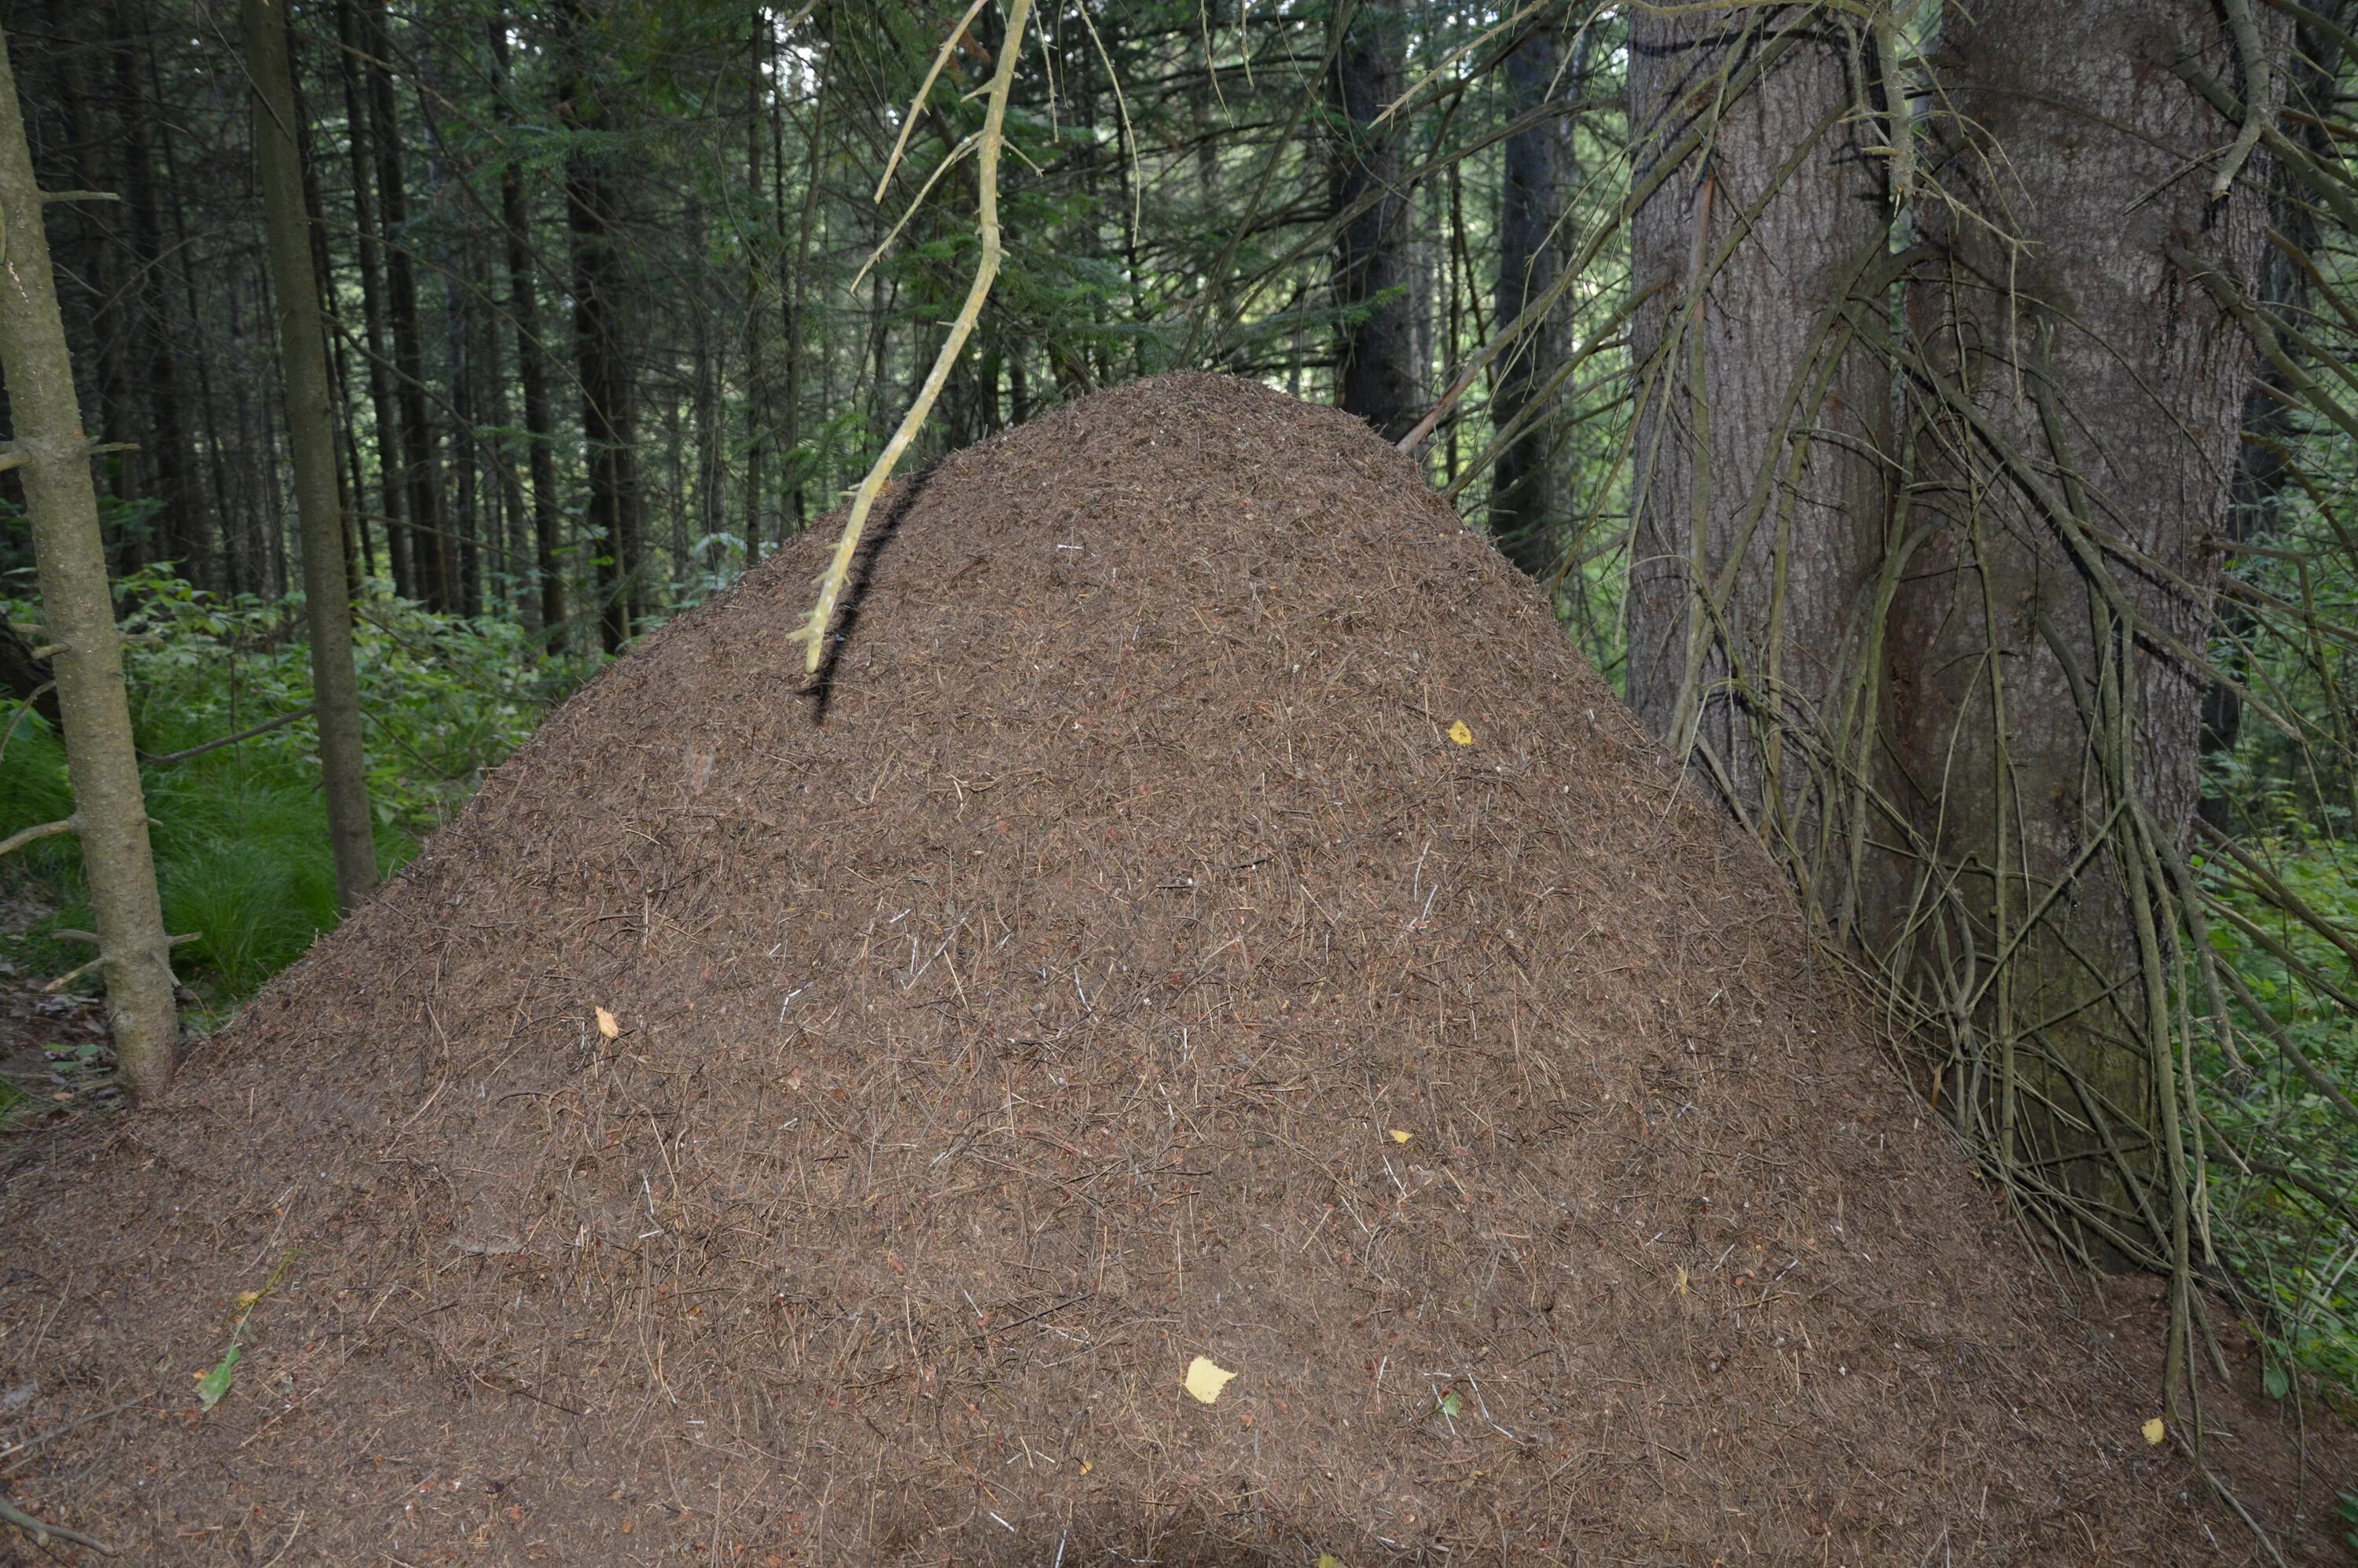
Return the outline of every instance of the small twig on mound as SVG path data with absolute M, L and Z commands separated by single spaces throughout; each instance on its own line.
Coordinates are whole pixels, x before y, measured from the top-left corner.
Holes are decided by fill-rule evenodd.
M 986 117 L 978 144 L 981 254 L 969 290 L 919 394 L 857 491 L 842 533 L 818 585 L 818 598 L 807 618 L 788 638 L 806 645 L 806 673 L 816 674 L 822 662 L 826 637 L 848 581 L 864 527 L 874 503 L 901 458 L 921 429 L 976 325 L 1001 265 L 1001 247 L 997 200 L 999 166 L 1011 86 L 1031 11 L 1031 0 L 1013 0 L 990 90 Z M 946 45 L 903 125 L 903 141 L 950 49 Z M 965 30 L 963 21 L 951 41 Z
M 47 1524 L 0 1498 L 0 1520 L 32 1535 L 37 1543 L 44 1547 L 53 1539 L 86 1547 L 108 1556 L 120 1555 L 118 1549 L 94 1538 L 64 1527 Z

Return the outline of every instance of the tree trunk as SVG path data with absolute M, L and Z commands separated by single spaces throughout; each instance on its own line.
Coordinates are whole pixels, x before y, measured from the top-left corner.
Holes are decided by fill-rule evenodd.
M 1872 130 L 1854 111 L 1866 98 L 1841 22 L 1811 6 L 1721 8 L 1632 12 L 1628 66 L 1633 179 L 1647 190 L 1632 223 L 1633 362 L 1639 367 L 1628 616 L 1629 701 L 1651 728 L 1714 778 L 1742 817 L 1811 858 L 1822 812 L 1807 755 L 1788 753 L 1783 730 L 1834 718 L 1860 675 L 1864 652 L 1847 636 L 1881 552 L 1888 376 L 1879 360 L 1853 351 L 1838 311 L 1859 289 L 1887 289 L 1885 181 L 1860 143 Z
M 0 233 L 5 233 L 8 265 L 0 268 L 0 375 L 5 373 L 15 427 L 10 449 L 19 460 L 37 558 L 45 627 L 50 642 L 77 824 L 106 982 L 108 1013 L 123 1082 L 135 1099 L 151 1098 L 168 1083 L 178 1054 L 177 1011 L 131 722 L 89 459 L 44 231 L 42 198 L 35 178 L 5 38 L 0 36 Z
M 798 534 L 806 524 L 806 483 L 813 467 L 801 439 L 807 308 L 811 291 L 811 252 L 817 226 L 824 148 L 827 129 L 827 70 L 834 55 L 831 46 L 817 56 L 816 86 L 806 148 L 806 180 L 793 268 L 784 297 L 786 374 L 781 438 L 791 528 Z M 784 222 L 782 189 L 773 205 L 781 227 Z M 783 167 L 773 172 L 773 179 L 782 182 Z
M 1422 368 L 1414 362 L 1415 279 L 1408 197 L 1401 183 L 1401 163 L 1398 123 L 1376 124 L 1377 118 L 1401 93 L 1406 25 L 1401 0 L 1360 0 L 1350 15 L 1329 86 L 1339 131 L 1329 178 L 1332 200 L 1338 214 L 1364 202 L 1366 206 L 1343 222 L 1332 267 L 1336 308 L 1343 313 L 1337 376 L 1339 406 L 1367 420 L 1386 440 L 1397 440 L 1423 411 L 1418 406 Z
M 352 0 L 338 0 L 336 13 L 340 41 L 339 59 L 345 105 L 370 395 L 374 429 L 384 528 L 395 593 L 406 599 L 420 597 L 410 537 L 403 524 L 406 468 L 384 321 L 384 275 L 373 174 L 372 122 L 364 111 L 361 70 L 355 58 L 364 34 L 357 25 Z
M 1925 202 L 1922 232 L 1936 258 L 1910 282 L 1908 315 L 1928 409 L 1911 527 L 1925 542 L 1894 580 L 1887 728 L 1892 768 L 1887 789 L 1931 861 L 1901 871 L 1869 911 L 1870 935 L 1895 942 L 1920 907 L 1939 914 L 1915 965 L 2019 946 L 1976 1022 L 1997 1052 L 2029 1046 L 2054 1069 L 2030 1080 L 2067 1105 L 2084 1088 L 2162 1146 L 2175 1089 L 2155 1079 L 2152 1053 L 2168 1051 L 2162 941 L 2147 928 L 2162 868 L 2177 860 L 2196 807 L 2203 676 L 2182 654 L 2206 648 L 2253 351 L 2245 332 L 2205 289 L 2205 274 L 2256 292 L 2269 214 L 2263 171 L 2255 168 L 2221 201 L 2208 196 L 2214 166 L 2238 129 L 2171 73 L 2180 65 L 2234 84 L 2237 54 L 2210 0 L 2090 0 L 2073 12 L 2074 48 L 2053 48 L 2054 8 L 2033 0 L 1985 0 L 1944 23 L 1939 202 Z M 2098 1141 L 2077 1113 L 2047 1130 L 2071 1154 Z M 2068 878 L 2070 891 L 2028 932 L 2027 914 Z M 2260 9 L 2268 48 L 2283 56 L 2282 19 Z
M 532 487 L 532 523 L 541 629 L 553 637 L 561 637 L 566 615 L 563 577 L 559 567 L 560 524 L 549 395 L 549 357 L 537 314 L 537 276 L 530 240 L 529 214 L 519 161 L 512 157 L 503 166 L 501 189 L 503 226 L 509 288 L 509 314 L 514 325 Z M 491 29 L 501 122 L 513 136 L 514 124 L 504 20 L 495 19 Z
M 362 38 L 370 58 L 365 70 L 381 230 L 384 240 L 388 312 L 402 450 L 403 490 L 418 598 L 431 610 L 451 610 L 451 581 L 440 479 L 424 380 L 423 337 L 417 287 L 409 243 L 406 197 L 395 94 L 389 68 L 390 35 L 383 0 L 359 0 Z
M 742 509 L 744 547 L 749 567 L 761 561 L 767 451 L 772 438 L 769 383 L 765 351 L 766 300 L 775 253 L 766 259 L 751 236 L 761 232 L 758 225 L 747 226 L 743 341 L 747 414 L 746 463 Z M 745 162 L 749 207 L 756 212 L 772 201 L 764 189 L 763 147 L 774 110 L 763 90 L 775 57 L 771 20 L 765 11 L 757 20 L 751 38 L 752 59 L 748 62 Z
M 253 90 L 257 166 L 264 199 L 298 517 L 316 717 L 339 905 L 347 914 L 374 890 L 377 875 L 355 668 L 343 526 L 337 493 L 336 458 L 324 329 L 315 279 L 287 51 L 286 0 L 243 0 L 242 10 Z
M 1534 391 L 1562 348 L 1553 332 L 1533 330 L 1497 368 L 1491 406 L 1492 426 L 1503 437 L 1520 421 L 1524 433 L 1494 460 L 1487 528 L 1508 557 L 1527 574 L 1541 578 L 1553 567 L 1557 546 L 1550 429 L 1531 406 Z M 1516 133 L 1505 142 L 1498 227 L 1499 255 L 1495 319 L 1501 326 L 1519 319 L 1531 300 L 1544 295 L 1558 278 L 1560 249 L 1553 235 L 1560 207 L 1559 149 L 1564 137 L 1561 122 L 1547 117 Z M 1542 23 L 1509 54 L 1505 63 L 1509 114 L 1520 117 L 1542 107 L 1558 82 L 1559 40 L 1552 24 Z M 1456 352 L 1454 314 L 1450 356 Z
M 601 643 L 609 654 L 617 653 L 636 629 L 641 546 L 640 501 L 632 385 L 621 321 L 623 263 L 612 233 L 618 205 L 598 142 L 611 122 L 593 73 L 584 70 L 584 16 L 578 0 L 566 0 L 559 12 L 561 48 L 566 51 L 568 74 L 559 108 L 561 119 L 583 136 L 566 162 L 566 195 L 573 255 L 575 337 L 590 481 L 589 524 L 601 548 L 598 571 Z
M 146 18 L 127 1 L 115 8 L 123 44 L 116 53 L 117 91 L 122 102 L 122 196 L 128 218 L 135 274 L 134 320 L 137 323 L 148 409 L 148 437 L 140 454 L 152 497 L 158 503 L 156 554 L 178 563 L 183 577 L 206 587 L 225 586 L 208 548 L 206 524 L 189 478 L 189 461 L 178 370 L 183 347 L 174 329 L 164 288 L 164 245 L 149 131 L 161 116 L 142 90 L 138 51 L 146 49 Z

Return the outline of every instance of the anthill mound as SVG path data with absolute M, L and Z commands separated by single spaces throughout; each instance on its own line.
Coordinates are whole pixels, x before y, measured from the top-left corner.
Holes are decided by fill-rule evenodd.
M 944 463 L 895 495 L 824 689 L 808 691 L 787 640 L 827 540 L 808 540 L 623 660 L 550 721 L 400 880 L 199 1054 L 169 1103 L 16 1156 L 0 1219 L 0 1387 L 37 1384 L 43 1426 L 92 1416 L 24 1461 L 14 1497 L 159 1563 L 2158 1563 L 2246 1556 L 2172 1452 L 2140 1439 L 2155 1395 L 2094 1352 L 1812 963 L 1771 868 L 1669 771 L 1526 586 L 1361 427 L 1243 382 L 1180 376 L 1094 396 Z M 193 1380 L 236 1340 L 234 1386 L 208 1414 Z M 1186 1386 L 1197 1357 L 1234 1376 L 1209 1403 Z

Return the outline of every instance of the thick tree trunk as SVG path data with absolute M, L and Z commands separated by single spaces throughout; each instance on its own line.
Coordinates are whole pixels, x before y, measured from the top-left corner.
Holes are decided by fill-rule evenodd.
M 1553 565 L 1557 548 L 1554 483 L 1548 424 L 1531 408 L 1535 389 L 1562 348 L 1554 334 L 1542 330 L 1525 339 L 1497 369 L 1491 403 L 1492 425 L 1502 436 L 1520 421 L 1524 434 L 1498 455 L 1493 467 L 1487 528 L 1508 557 L 1530 576 L 1543 576 Z M 1560 207 L 1560 151 L 1565 135 L 1560 121 L 1542 119 L 1510 136 L 1505 145 L 1498 223 L 1499 255 L 1494 320 L 1504 327 L 1553 286 L 1562 269 L 1554 232 Z M 1558 84 L 1559 40 L 1552 26 L 1540 26 L 1505 61 L 1509 114 L 1520 116 L 1540 109 Z
M 1335 254 L 1332 283 L 1336 308 L 1345 314 L 1338 351 L 1338 406 L 1365 419 L 1389 441 L 1404 435 L 1422 411 L 1419 398 L 1423 369 L 1414 359 L 1416 271 L 1412 251 L 1408 193 L 1402 186 L 1399 123 L 1376 121 L 1401 92 L 1406 25 L 1401 0 L 1361 0 L 1351 11 L 1328 88 L 1337 132 L 1330 176 L 1331 199 L 1337 213 L 1363 207 L 1343 223 Z
M 1633 286 L 1641 298 L 1632 330 L 1640 402 L 1633 468 L 1635 501 L 1628 604 L 1629 701 L 1652 728 L 1717 782 L 1740 816 L 1812 855 L 1824 777 L 1780 740 L 1789 728 L 1835 728 L 1866 663 L 1857 620 L 1881 552 L 1888 375 L 1879 360 L 1851 349 L 1838 312 L 1855 295 L 1885 287 L 1886 201 L 1882 172 L 1860 144 L 1873 130 L 1855 110 L 1867 96 L 1853 71 L 1857 56 L 1840 19 L 1810 6 L 1634 12 L 1628 49 L 1634 179 L 1659 182 L 1633 219 Z
M 40 194 L 33 169 L 5 38 L 0 38 L 0 237 L 5 237 L 8 265 L 0 268 L 0 375 L 5 375 L 14 425 L 11 450 L 19 461 L 35 546 L 46 633 L 58 651 L 52 655 L 84 872 L 94 912 L 107 991 L 107 1009 L 122 1077 L 134 1098 L 149 1098 L 168 1085 L 178 1055 L 177 1010 L 132 729 L 88 452 L 53 280 Z
M 349 912 L 374 891 L 377 876 L 356 679 L 342 517 L 338 497 L 325 333 L 315 280 L 287 43 L 285 0 L 243 0 L 242 12 L 254 106 L 254 135 L 265 217 L 299 524 L 306 605 L 324 790 L 340 909 Z
M 635 443 L 633 394 L 622 321 L 624 264 L 613 234 L 618 203 L 598 140 L 610 124 L 593 73 L 584 69 L 584 17 L 578 0 L 568 0 L 560 11 L 562 47 L 569 57 L 559 116 L 586 138 L 566 160 L 566 194 L 573 257 L 575 339 L 590 483 L 589 526 L 601 546 L 598 572 L 601 644 L 611 654 L 633 634 L 637 620 L 641 546 L 640 489 Z
M 2265 181 L 2255 168 L 2222 200 L 2208 195 L 2216 160 L 2238 130 L 2172 72 L 2183 67 L 2234 84 L 2237 52 L 2210 0 L 2088 0 L 2073 12 L 2074 48 L 2053 48 L 2054 8 L 2038 0 L 1984 0 L 1950 12 L 1941 53 L 1945 114 L 1934 171 L 1946 200 L 1924 204 L 1923 232 L 1936 257 L 1911 283 L 1907 309 L 1929 413 L 1911 526 L 1925 541 L 1895 580 L 1887 730 L 1893 767 L 1887 792 L 1931 856 L 1877 900 L 1869 935 L 1895 941 L 1920 904 L 1936 911 L 1947 964 L 2016 944 L 2019 957 L 1985 997 L 1978 1023 L 1999 1052 L 2028 1044 L 2137 1127 L 2167 1122 L 2171 1092 L 2156 1095 L 2150 1066 L 2166 986 L 2156 940 L 2138 936 L 2150 914 L 2151 874 L 2179 854 L 2196 806 L 2203 676 L 2181 655 L 2206 645 L 2254 351 L 2243 329 L 2205 290 L 2206 273 L 2256 290 L 2269 218 Z M 2075 1110 L 2050 1131 L 2067 1152 L 2096 1142 Z M 2040 1082 L 2058 1103 L 2077 1105 L 2079 1087 L 2047 1074 Z M 2069 889 L 2028 932 L 2025 916 L 2068 878 Z M 2255 6 L 2281 60 L 2282 20 Z

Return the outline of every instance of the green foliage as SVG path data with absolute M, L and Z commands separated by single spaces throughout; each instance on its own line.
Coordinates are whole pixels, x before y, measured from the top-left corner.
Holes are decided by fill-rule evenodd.
M 2277 1029 L 2331 1081 L 2358 1083 L 2358 1033 L 2348 1011 L 2309 976 L 2352 978 L 2353 961 L 2338 946 L 2221 864 L 2201 867 L 2224 909 L 2266 934 L 2266 942 L 2225 918 L 2211 922 L 2212 946 L 2268 1016 L 2255 1018 L 2239 1000 L 2231 1010 L 2223 1040 L 2211 1019 L 2197 1056 L 2199 1098 L 2213 1147 L 2213 1230 L 2231 1264 L 2277 1314 L 2267 1376 L 2271 1393 L 2289 1385 L 2277 1362 L 2287 1361 L 2358 1388 L 2358 1254 L 2349 1246 L 2349 1194 L 2358 1189 L 2358 1154 L 2342 1115 L 2279 1050 Z M 2296 899 L 2341 930 L 2358 929 L 2358 849 L 2332 838 L 2287 833 L 2240 846 Z
M 234 1003 L 298 956 L 337 918 L 313 725 L 300 719 L 232 745 L 143 770 L 168 928 L 197 938 L 175 950 L 176 969 L 220 1004 Z M 380 864 L 388 873 L 408 860 L 423 838 L 463 805 L 488 771 L 523 741 L 544 711 L 588 672 L 583 660 L 536 657 L 518 628 L 498 621 L 435 616 L 380 591 L 362 601 L 355 652 L 364 709 Z M 120 585 L 135 736 L 144 753 L 165 758 L 308 707 L 311 683 L 298 599 L 274 607 L 251 598 L 222 601 L 159 569 L 137 573 Z M 70 814 L 72 803 L 59 741 L 37 717 L 26 715 L 0 762 L 0 835 Z M 47 930 L 90 927 L 74 838 L 64 834 L 27 847 L 0 873 L 36 879 L 59 913 L 26 938 L 26 963 L 61 970 L 89 956 L 45 938 Z M 31 621 L 37 608 L 21 600 L 5 604 L 12 620 Z

